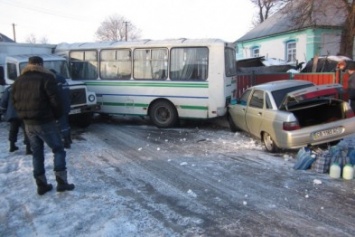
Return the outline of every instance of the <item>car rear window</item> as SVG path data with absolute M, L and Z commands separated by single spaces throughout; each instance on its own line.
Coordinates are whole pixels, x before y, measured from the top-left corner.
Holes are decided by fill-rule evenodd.
M 309 84 L 308 84 L 297 86 L 287 88 L 279 90 L 276 90 L 270 93 L 272 94 L 274 99 L 278 109 L 280 106 L 286 95 L 291 92 L 297 90 L 304 88 L 311 87 L 315 85 L 311 83 Z

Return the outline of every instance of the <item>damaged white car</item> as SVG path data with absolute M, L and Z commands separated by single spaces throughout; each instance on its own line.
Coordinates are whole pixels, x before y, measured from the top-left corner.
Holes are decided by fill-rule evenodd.
M 258 85 L 248 88 L 238 100 L 233 104 L 229 105 L 229 111 L 228 118 L 231 130 L 234 132 L 240 130 L 245 131 L 262 140 L 266 149 L 270 152 L 275 152 L 281 149 L 297 149 L 306 146 L 311 146 L 336 142 L 347 136 L 355 134 L 355 119 L 354 114 L 347 102 L 337 98 L 339 94 L 344 91 L 342 85 L 338 84 L 315 85 L 309 81 L 299 80 L 281 80 Z

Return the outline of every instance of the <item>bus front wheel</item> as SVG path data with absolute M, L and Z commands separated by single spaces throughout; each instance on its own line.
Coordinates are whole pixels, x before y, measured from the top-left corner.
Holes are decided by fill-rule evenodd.
M 178 119 L 178 115 L 177 111 L 175 107 L 172 103 L 169 102 L 164 100 L 154 102 L 152 105 L 149 111 L 149 115 L 151 120 L 153 124 L 160 128 L 164 128 L 173 127 L 177 125 Z

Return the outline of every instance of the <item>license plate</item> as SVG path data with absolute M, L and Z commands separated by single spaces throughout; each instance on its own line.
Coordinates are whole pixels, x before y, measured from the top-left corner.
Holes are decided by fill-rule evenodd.
M 343 132 L 343 128 L 341 127 L 336 127 L 338 128 L 334 128 L 320 131 L 313 133 L 313 139 L 315 139 L 315 140 L 330 136 L 341 134 Z
M 72 109 L 69 114 L 77 114 L 81 112 L 81 109 Z

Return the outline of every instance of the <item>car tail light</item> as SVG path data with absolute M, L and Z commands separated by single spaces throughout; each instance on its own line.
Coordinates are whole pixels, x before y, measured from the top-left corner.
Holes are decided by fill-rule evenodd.
M 354 117 L 354 113 L 352 109 L 349 104 L 345 104 L 345 110 L 344 108 L 345 112 L 345 118 L 349 118 Z
M 354 111 L 353 113 L 352 109 L 349 109 L 345 111 L 345 117 L 348 118 L 354 117 Z
M 283 125 L 283 130 L 288 131 L 290 131 L 300 129 L 300 127 L 298 121 L 294 121 L 292 122 L 284 122 Z

